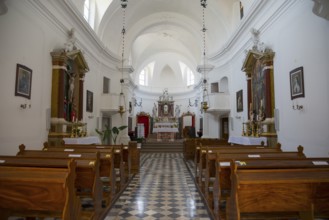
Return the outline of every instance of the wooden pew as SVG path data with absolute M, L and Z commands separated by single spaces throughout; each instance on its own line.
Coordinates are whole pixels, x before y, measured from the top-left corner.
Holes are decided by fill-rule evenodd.
M 216 169 L 216 173 L 215 180 L 213 184 L 213 188 L 214 212 L 216 216 L 219 212 L 219 208 L 221 201 L 225 201 L 230 194 L 231 186 L 231 176 L 230 161 L 234 160 L 237 161 L 241 160 L 242 161 L 248 159 L 253 159 L 255 160 L 272 158 L 273 159 L 302 159 L 306 158 L 303 152 L 303 147 L 299 146 L 298 151 L 288 152 L 261 152 L 255 153 L 257 152 L 251 153 L 246 152 L 236 153 L 216 153 L 216 164 L 215 162 Z
M 103 183 L 107 185 L 109 179 L 103 177 L 109 177 L 111 181 L 110 182 L 114 181 L 115 184 L 108 186 L 112 188 L 111 194 L 116 195 L 122 190 L 123 190 L 126 184 L 128 179 L 127 168 L 125 168 L 126 163 L 124 161 L 128 156 L 127 147 L 123 145 L 71 145 L 49 146 L 45 143 L 43 150 L 57 152 L 79 152 L 83 153 L 88 152 L 88 153 L 93 152 L 101 152 L 101 158 L 106 157 L 112 157 L 109 155 L 113 155 L 112 160 L 113 160 L 111 173 L 103 172 L 109 169 L 103 164 L 101 159 L 101 175 Z
M 271 148 L 262 146 L 254 145 L 244 146 L 246 145 L 233 145 L 235 146 L 227 145 L 221 145 L 201 146 L 197 149 L 196 154 L 197 161 L 195 165 L 195 172 L 196 180 L 201 190 L 204 192 L 204 181 L 206 169 L 206 159 L 207 149 L 215 151 L 217 149 L 222 149 L 225 151 L 229 150 L 231 151 L 235 150 L 235 152 L 239 152 L 241 150 L 245 150 L 249 152 L 254 151 L 256 152 L 262 149 L 266 151 L 271 151 L 269 152 L 277 151 L 281 151 L 281 146 L 279 143 L 275 148 Z
M 9 216 L 40 217 L 58 217 L 64 220 L 81 220 L 80 212 L 81 210 L 81 204 L 75 193 L 74 185 L 75 177 L 75 161 L 70 161 L 66 168 L 51 168 L 29 167 L 22 167 L 0 166 L 0 220 L 7 220 Z
M 17 157 L 28 158 L 36 160 L 34 163 L 30 161 L 26 163 L 35 164 L 39 161 L 39 166 L 43 166 L 41 165 L 47 166 L 47 162 L 52 162 L 51 166 L 60 166 L 59 160 L 65 160 L 72 159 L 76 160 L 77 164 L 76 170 L 77 176 L 75 183 L 76 189 L 79 196 L 83 198 L 88 197 L 92 198 L 93 202 L 93 209 L 90 211 L 84 211 L 84 215 L 91 219 L 97 219 L 101 215 L 104 210 L 102 206 L 103 199 L 106 205 L 110 204 L 113 200 L 114 196 L 112 192 L 103 194 L 103 184 L 100 177 L 104 169 L 107 175 L 111 175 L 111 165 L 113 162 L 111 158 L 106 155 L 102 154 L 98 152 L 79 152 L 65 151 L 61 152 L 37 150 L 26 150 L 24 145 L 20 145 L 18 154 L 17 152 Z M 46 159 L 45 163 L 40 159 Z M 114 182 L 112 182 L 113 188 L 114 186 Z
M 226 210 L 227 220 L 238 220 L 243 219 L 249 215 L 257 216 L 259 218 L 268 219 L 271 217 L 290 217 L 294 215 L 303 220 L 312 220 L 317 216 L 329 218 L 329 168 L 314 168 L 310 169 L 306 168 L 269 169 L 237 169 L 237 163 L 232 162 L 232 186 L 231 195 L 227 202 Z
M 282 152 L 280 144 L 274 148 L 273 147 L 251 146 L 233 146 L 225 147 L 227 146 L 213 147 L 205 147 L 206 149 L 204 150 L 205 154 L 205 171 L 201 173 L 201 180 L 202 180 L 200 184 L 201 190 L 204 194 L 205 199 L 208 203 L 208 205 L 212 210 L 213 206 L 213 196 L 212 194 L 213 190 L 213 186 L 216 176 L 216 164 L 217 153 L 243 153 L 254 154 L 259 152 L 263 153 L 267 152 L 276 153 Z M 200 169 L 204 169 L 201 166 Z M 204 163 L 199 163 L 202 164 Z
M 193 156 L 192 160 L 196 163 L 195 164 L 199 163 L 200 149 L 203 146 L 229 146 L 231 145 L 227 142 L 228 141 L 224 139 L 210 138 L 198 138 L 194 139 L 194 145 L 191 145 L 192 150 L 190 150 L 194 153 Z
M 99 173 L 99 158 L 93 159 L 83 159 L 79 158 L 81 159 L 75 160 L 76 166 L 76 175 L 75 184 L 76 194 L 81 198 L 92 198 L 93 202 L 93 209 L 88 212 L 84 211 L 82 216 L 90 219 L 97 219 L 101 215 L 104 210 L 102 208 L 102 190 L 103 186 L 100 180 Z M 53 159 L 51 158 L 44 158 L 16 156 L 0 156 L 0 166 L 25 167 L 33 167 L 56 168 L 63 168 L 67 167 L 67 162 L 72 159 L 62 158 Z
M 70 148 L 74 147 L 83 148 L 87 147 L 96 148 L 104 148 L 104 149 L 113 147 L 116 148 L 121 148 L 123 151 L 122 155 L 123 157 L 123 165 L 128 176 L 135 174 L 139 171 L 139 164 L 140 150 L 137 146 L 137 142 L 135 141 L 130 141 L 128 145 L 122 145 L 124 144 L 118 145 L 101 145 L 97 144 L 87 145 L 76 145 L 72 144 L 68 145 L 63 141 L 61 146 L 55 146 L 58 147 L 63 147 Z M 43 143 L 45 148 L 49 147 L 47 143 Z

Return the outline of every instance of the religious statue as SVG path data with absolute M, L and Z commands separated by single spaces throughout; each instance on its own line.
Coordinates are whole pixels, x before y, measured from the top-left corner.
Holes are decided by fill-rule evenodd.
M 163 111 L 166 116 L 168 113 L 168 105 L 166 103 L 163 108 Z
M 73 98 L 74 88 L 75 74 L 72 73 L 68 76 L 70 77 L 69 80 L 69 89 L 68 96 L 69 102 L 71 102 L 72 104 Z
M 154 102 L 154 106 L 152 110 L 152 117 L 155 118 L 157 117 L 157 107 L 155 103 Z
M 179 118 L 180 113 L 180 109 L 179 105 L 176 105 L 175 112 L 175 117 L 178 118 Z

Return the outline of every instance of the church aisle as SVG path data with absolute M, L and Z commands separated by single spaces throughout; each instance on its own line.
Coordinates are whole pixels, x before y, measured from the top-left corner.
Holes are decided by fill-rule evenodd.
M 204 205 L 192 178 L 184 162 L 182 153 L 143 153 L 141 159 L 141 166 L 140 173 L 136 175 L 108 213 L 105 220 L 112 220 L 147 219 L 151 220 L 160 219 L 171 220 L 169 219 L 194 220 L 210 220 L 205 204 Z

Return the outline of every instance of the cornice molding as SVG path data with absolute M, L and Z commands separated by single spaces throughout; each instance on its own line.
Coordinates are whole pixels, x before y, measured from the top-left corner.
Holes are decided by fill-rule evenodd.
M 312 10 L 314 14 L 327 20 L 329 20 L 329 1 L 327 0 L 312 0 L 314 3 L 313 9 Z

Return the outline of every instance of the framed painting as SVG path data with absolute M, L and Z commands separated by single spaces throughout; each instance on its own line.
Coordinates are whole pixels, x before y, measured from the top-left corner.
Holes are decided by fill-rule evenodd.
M 237 112 L 242 112 L 243 110 L 243 90 L 238 90 L 240 91 L 236 92 L 236 100 Z
M 17 64 L 16 71 L 16 77 L 15 92 L 15 96 L 21 96 L 26 98 L 29 99 L 31 98 L 31 92 L 32 74 L 32 70 L 29 68 L 23 65 L 19 64 Z
M 86 111 L 89 112 L 93 112 L 93 94 L 92 92 L 87 90 L 86 101 Z
M 292 100 L 296 98 L 303 97 L 305 97 L 304 79 L 303 74 L 303 67 L 299 67 L 295 69 L 294 68 L 291 72 L 290 70 L 290 82 L 291 100 Z

